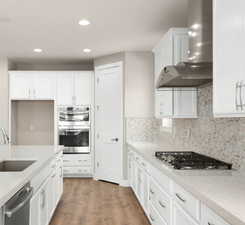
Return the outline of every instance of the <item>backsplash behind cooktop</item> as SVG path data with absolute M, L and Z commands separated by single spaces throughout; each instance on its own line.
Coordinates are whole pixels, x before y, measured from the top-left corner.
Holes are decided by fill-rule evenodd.
M 136 141 L 142 141 L 155 142 L 160 145 L 167 146 L 185 147 L 198 152 L 218 158 L 218 159 L 233 163 L 234 168 L 238 169 L 245 166 L 244 164 L 245 160 L 245 118 L 213 118 L 212 111 L 212 85 L 198 90 L 198 103 L 199 119 L 174 119 L 172 122 L 172 132 L 164 131 L 161 127 L 161 121 L 153 118 L 127 118 L 126 120 L 127 140 Z

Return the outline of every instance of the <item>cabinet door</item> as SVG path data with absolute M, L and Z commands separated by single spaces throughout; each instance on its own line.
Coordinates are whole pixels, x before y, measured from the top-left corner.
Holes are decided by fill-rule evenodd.
M 230 225 L 222 219 L 222 218 L 217 215 L 211 210 L 205 206 L 202 206 L 202 212 L 201 210 L 202 220 L 201 225 Z
M 214 38 L 213 42 L 214 54 L 213 83 L 214 97 L 213 108 L 215 116 L 222 116 L 227 117 L 238 116 L 245 116 L 244 112 L 241 111 L 241 107 L 237 106 L 241 104 L 240 94 L 240 89 L 236 87 L 239 81 L 244 80 L 245 69 L 243 57 L 244 53 L 242 46 L 243 46 L 245 37 L 244 25 L 245 13 L 244 15 L 245 6 L 245 2 L 241 0 L 236 1 L 236 4 L 229 0 L 215 0 L 214 3 L 213 15 L 214 25 Z
M 40 193 L 41 192 L 37 192 L 31 199 L 30 204 L 30 225 L 41 225 L 41 218 L 40 214 L 41 212 L 40 207 L 41 205 L 40 200 L 41 202 Z
M 34 79 L 34 87 L 32 91 L 33 97 L 36 99 L 55 99 L 56 93 L 56 74 L 53 72 L 35 72 Z
M 185 32 L 187 33 L 178 33 L 174 34 L 173 39 L 173 47 L 174 45 L 173 52 L 174 50 L 173 57 L 173 64 L 176 65 L 181 62 L 183 62 L 187 61 L 188 57 L 189 43 L 189 39 L 187 31 Z
M 49 177 L 46 183 L 45 188 L 45 193 L 47 213 L 47 223 L 49 222 L 53 214 L 54 206 L 53 201 L 52 197 L 53 199 L 53 194 L 54 194 L 52 190 L 52 179 L 53 178 Z
M 189 89 L 191 88 L 178 88 L 174 89 L 174 117 L 177 118 L 196 118 L 197 116 L 197 91 L 195 88 Z
M 175 203 L 173 206 L 173 225 L 197 225 L 197 224 L 183 209 Z
M 75 91 L 75 99 L 76 105 L 90 105 L 92 100 L 92 88 L 93 72 L 91 71 L 85 71 L 83 72 L 76 72 L 74 76 L 75 82 L 74 81 Z
M 160 89 L 156 91 L 155 96 L 155 117 L 157 118 L 172 117 L 173 115 L 173 90 L 168 88 L 169 89 Z
M 58 105 L 73 105 L 74 103 L 74 72 L 58 72 L 57 75 L 57 99 Z
M 40 193 L 40 220 L 41 220 L 40 224 L 43 225 L 47 225 L 49 220 L 49 214 L 48 209 L 49 211 L 48 204 L 48 193 L 50 190 L 50 189 L 48 190 L 46 186 L 46 184 L 42 189 Z
M 143 192 L 142 197 L 143 207 L 146 213 L 148 212 L 149 195 L 149 179 L 148 175 L 144 170 L 143 175 Z
M 10 72 L 10 98 L 13 99 L 30 99 L 32 98 L 33 82 L 33 74 L 32 72 L 28 72 L 22 71 L 24 72 Z

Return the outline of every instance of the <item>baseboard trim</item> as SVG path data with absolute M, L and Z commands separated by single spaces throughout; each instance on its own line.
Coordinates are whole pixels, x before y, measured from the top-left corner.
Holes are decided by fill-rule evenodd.
M 130 185 L 129 186 L 129 181 L 127 180 L 121 180 L 119 184 L 120 186 L 125 187 L 129 187 Z

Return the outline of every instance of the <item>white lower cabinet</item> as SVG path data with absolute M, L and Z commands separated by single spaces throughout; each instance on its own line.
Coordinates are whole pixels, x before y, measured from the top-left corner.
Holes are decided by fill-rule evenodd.
M 48 172 L 45 177 L 43 175 L 37 178 L 40 180 L 37 183 L 34 177 L 34 181 L 35 180 L 32 184 L 40 183 L 41 185 L 38 187 L 34 187 L 35 192 L 33 197 L 31 198 L 30 205 L 30 225 L 48 225 L 50 221 L 60 199 L 63 192 L 63 179 L 62 164 L 61 155 L 57 155 L 55 159 L 43 170 Z
M 50 204 L 50 199 L 48 198 L 50 190 L 50 186 L 49 185 L 50 179 L 48 179 L 40 188 L 35 194 L 32 198 L 30 202 L 30 225 L 48 225 L 49 221 L 49 208 L 48 204 Z
M 130 185 L 149 220 L 152 225 L 230 225 L 203 204 L 201 201 L 172 180 L 158 169 L 149 163 L 134 150 L 129 149 L 128 160 L 128 173 Z
M 89 154 L 64 154 L 63 157 L 63 167 L 64 165 L 63 172 L 65 177 L 91 177 L 92 175 L 92 162 L 91 155 Z
M 204 205 L 202 205 L 202 211 L 201 209 L 202 218 L 201 225 L 230 225 L 222 219 L 222 218 L 217 215 L 211 210 L 206 206 Z
M 155 208 L 150 204 L 149 205 L 149 219 L 152 225 L 167 225 L 161 217 Z
M 153 205 L 158 212 L 166 223 L 169 224 L 171 224 L 171 199 L 169 195 L 162 189 L 160 188 L 156 182 L 152 179 L 150 179 L 149 192 L 149 200 L 151 204 L 152 205 Z
M 173 225 L 197 225 L 199 224 L 195 222 L 188 213 L 187 213 L 181 208 L 182 207 L 177 205 L 179 204 L 174 203 L 173 206 Z

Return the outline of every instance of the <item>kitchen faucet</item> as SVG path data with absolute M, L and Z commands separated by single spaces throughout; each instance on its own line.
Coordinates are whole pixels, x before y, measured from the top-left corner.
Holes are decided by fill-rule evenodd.
M 10 143 L 9 137 L 6 132 L 4 128 L 1 128 L 2 140 L 1 144 L 5 144 L 3 145 L 8 144 Z

